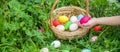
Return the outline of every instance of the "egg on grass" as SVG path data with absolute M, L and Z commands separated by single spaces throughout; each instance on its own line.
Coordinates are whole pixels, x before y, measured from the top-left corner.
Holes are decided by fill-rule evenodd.
M 90 52 L 92 51 L 88 49 L 84 49 L 80 52 Z
M 54 41 L 50 44 L 56 48 L 60 47 L 61 45 L 60 41 L 58 40 L 56 40 Z
M 94 36 L 92 37 L 91 37 L 90 41 L 93 42 L 97 41 L 98 37 L 99 36 Z
M 49 49 L 47 48 L 43 48 L 39 50 L 41 51 L 39 52 L 49 52 Z

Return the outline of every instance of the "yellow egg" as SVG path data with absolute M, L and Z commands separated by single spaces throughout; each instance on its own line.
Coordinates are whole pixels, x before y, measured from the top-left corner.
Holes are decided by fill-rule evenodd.
M 59 16 L 58 20 L 62 23 L 65 23 L 70 19 L 66 16 Z

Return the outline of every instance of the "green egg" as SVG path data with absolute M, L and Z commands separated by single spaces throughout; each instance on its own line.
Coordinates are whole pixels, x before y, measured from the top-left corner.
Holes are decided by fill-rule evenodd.
M 69 22 L 65 23 L 65 30 L 68 30 L 70 26 L 72 23 L 71 21 L 67 21 Z

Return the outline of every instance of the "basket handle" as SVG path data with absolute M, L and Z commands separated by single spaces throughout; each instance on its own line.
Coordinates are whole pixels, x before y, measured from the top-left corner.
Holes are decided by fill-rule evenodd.
M 55 7 L 57 4 L 59 0 L 55 0 L 54 4 L 53 4 L 51 9 L 50 12 L 50 25 L 53 26 L 52 22 L 53 20 L 53 18 L 51 17 L 53 17 L 52 14 L 52 13 L 55 8 Z M 89 14 L 89 0 L 86 0 L 86 13 L 88 17 Z

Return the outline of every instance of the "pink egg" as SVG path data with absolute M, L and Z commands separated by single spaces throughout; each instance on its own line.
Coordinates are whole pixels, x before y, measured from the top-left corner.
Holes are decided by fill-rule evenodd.
M 40 28 L 42 29 L 39 29 L 39 32 L 44 32 L 44 29 Z
M 89 16 L 84 16 L 80 21 L 81 24 L 86 23 L 91 19 Z
M 97 41 L 98 37 L 99 36 L 94 36 L 89 40 L 92 42 L 93 42 Z

